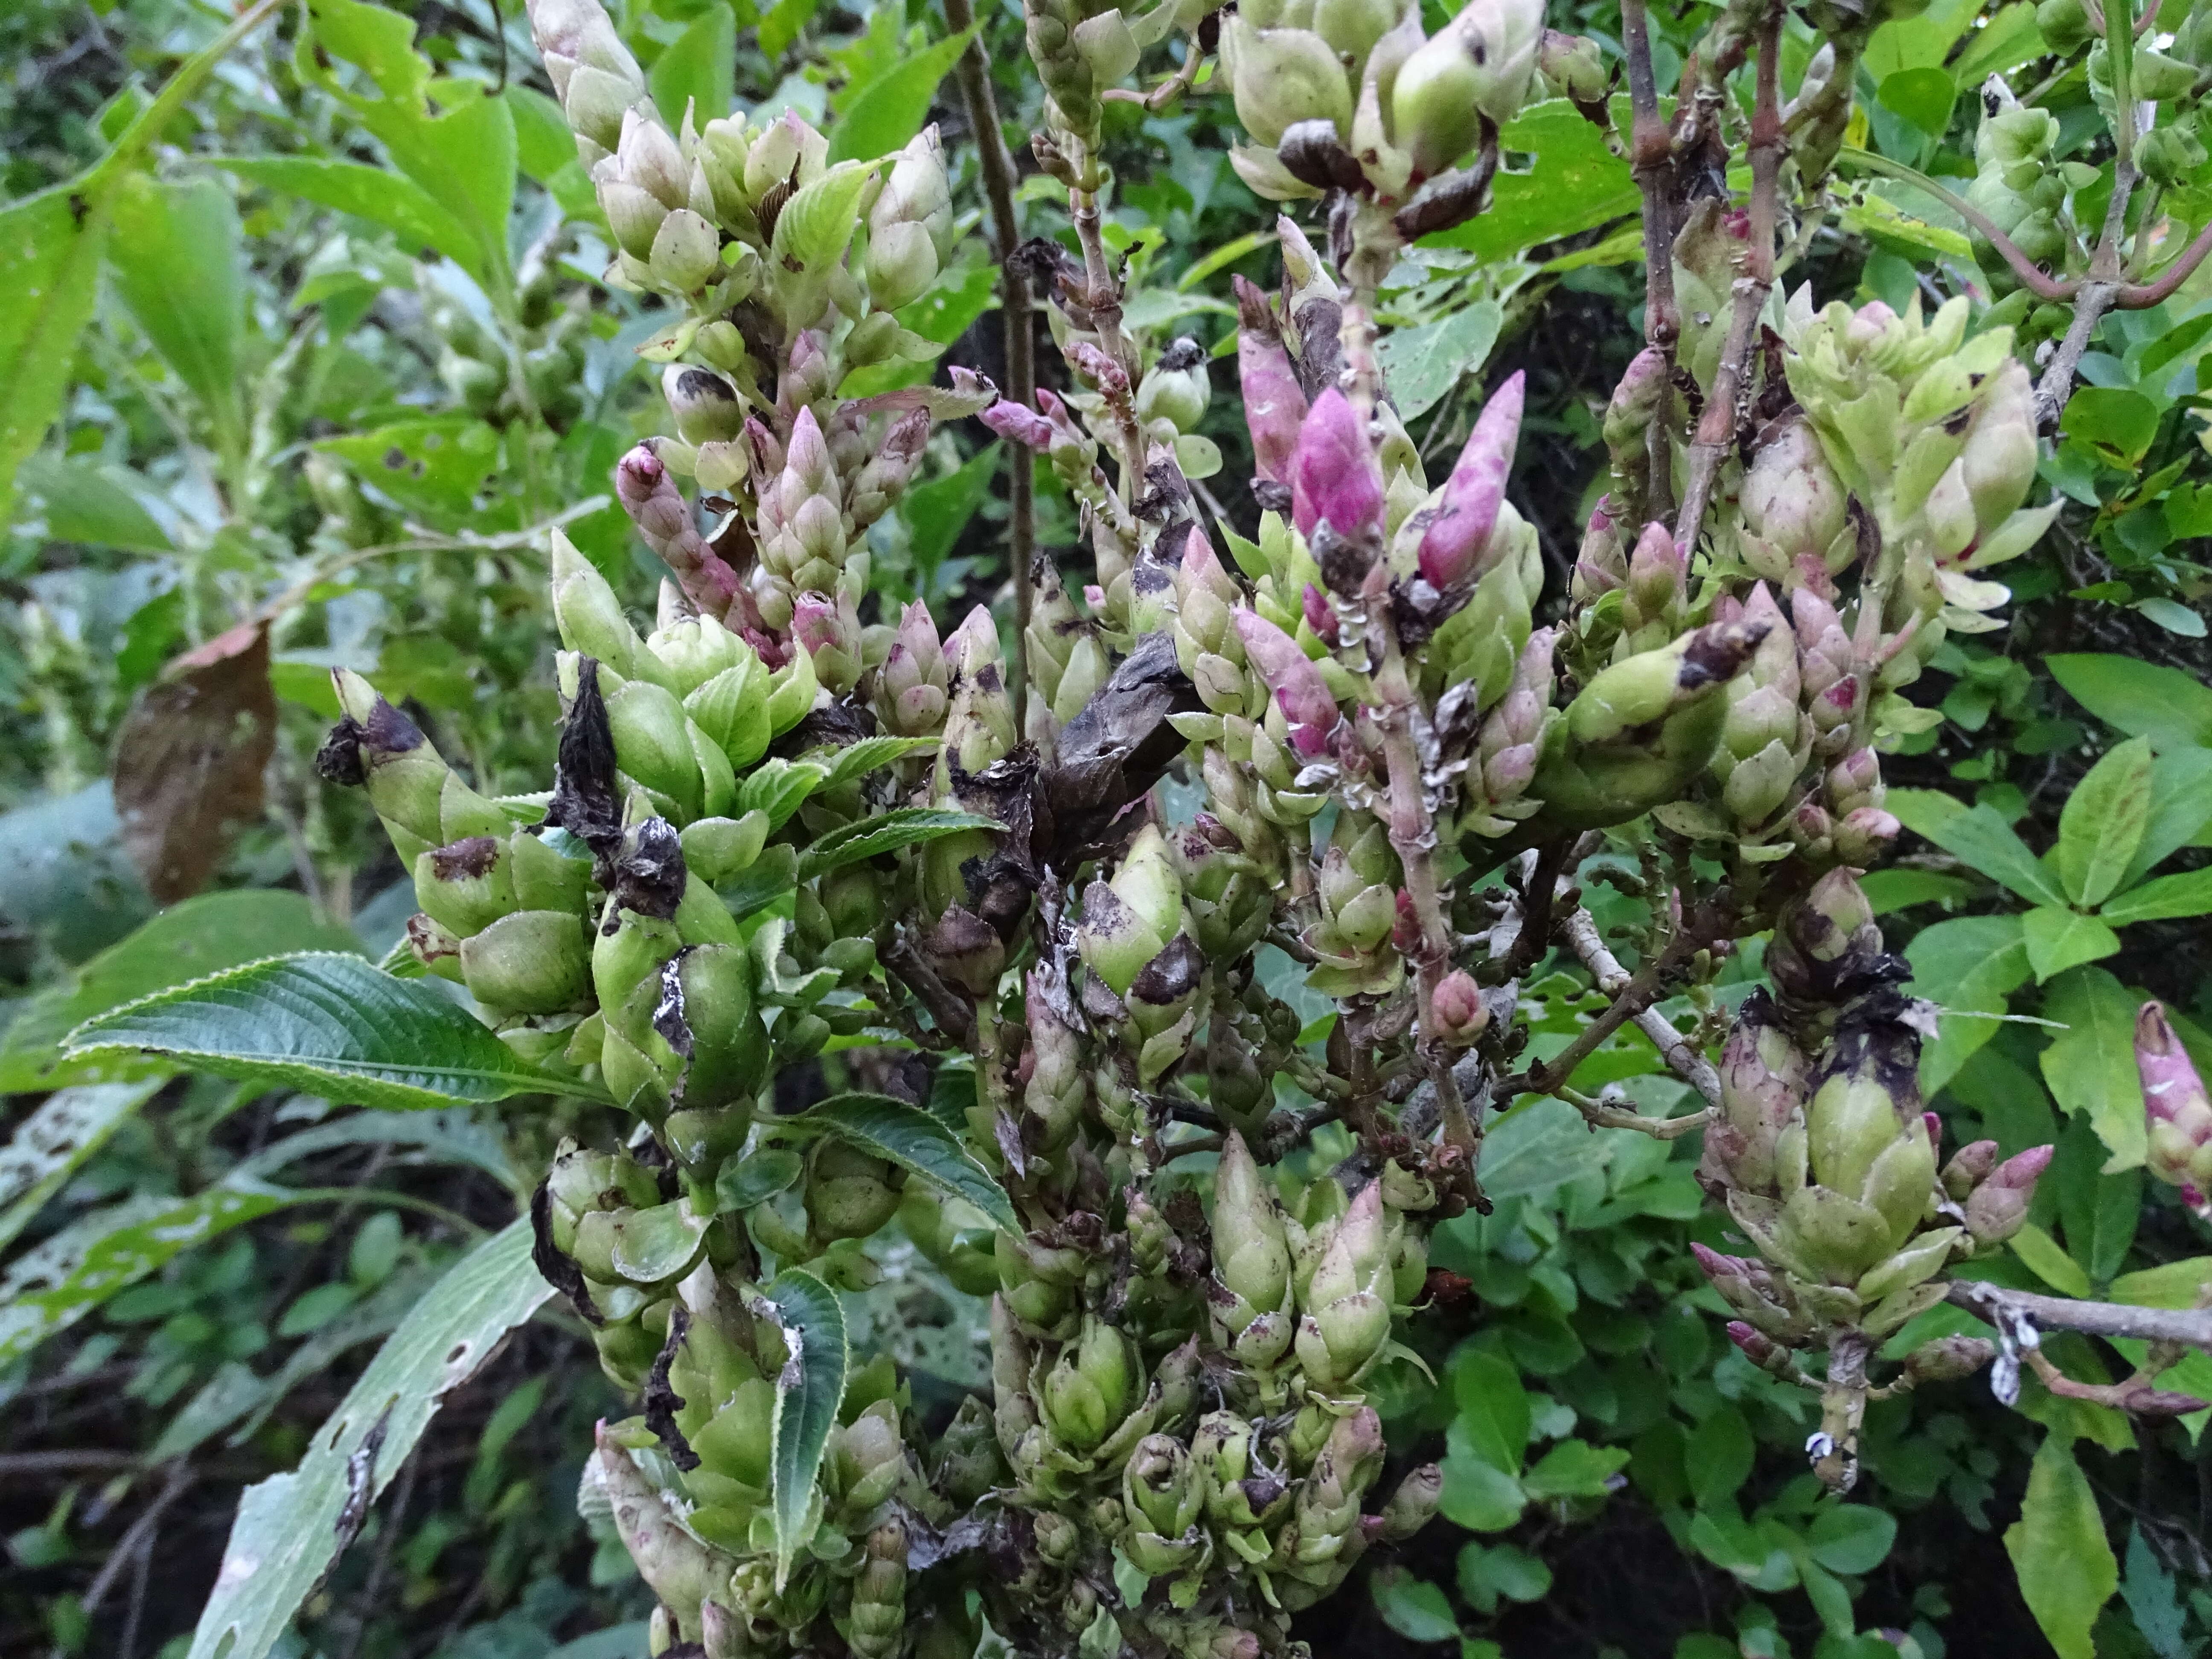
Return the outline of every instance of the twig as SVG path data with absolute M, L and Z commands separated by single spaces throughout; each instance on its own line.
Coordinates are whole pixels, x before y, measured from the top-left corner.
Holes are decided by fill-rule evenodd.
M 1711 1120 L 1711 1113 L 1706 1109 L 1668 1118 L 1650 1117 L 1629 1107 L 1616 1106 L 1562 1085 L 1551 1092 L 1576 1108 L 1591 1128 L 1618 1128 L 1637 1132 L 1662 1141 L 1671 1141 L 1707 1125 Z
M 2207 1402 L 2191 1395 L 2155 1389 L 2141 1370 L 2116 1383 L 2094 1384 L 2080 1382 L 2066 1375 L 2039 1349 L 2029 1349 L 2025 1357 L 2047 1389 L 2055 1395 L 2102 1405 L 2138 1415 L 2179 1416 L 2205 1408 Z
M 1638 1027 L 1654 1044 L 1671 1071 L 1695 1089 L 1711 1104 L 1717 1106 L 1721 1097 L 1717 1073 L 1658 1010 L 1647 1006 L 1633 1014 Z M 1577 907 L 1564 919 L 1562 928 L 1571 949 L 1591 972 L 1601 992 L 1615 997 L 1625 994 L 1635 981 L 1599 936 L 1595 920 L 1586 908 Z
M 1780 6 L 1770 6 L 1760 25 L 1750 152 L 1753 177 L 1748 233 L 1741 273 L 1733 283 L 1733 310 L 1723 353 L 1691 447 L 1688 479 L 1675 526 L 1675 544 L 1686 553 L 1695 549 L 1716 477 L 1735 442 L 1738 408 L 1758 319 L 1773 285 L 1780 167 L 1785 150 L 1780 116 L 1779 76 Z
M 1838 164 L 1849 164 L 1910 185 L 1938 200 L 1978 231 L 2037 297 L 2054 303 L 2075 299 L 2081 285 L 2075 280 L 2053 278 L 2027 258 L 1994 222 L 1963 198 L 1911 166 L 1868 150 L 1846 146 L 1838 153 Z
M 2175 1342 L 2212 1352 L 2212 1309 L 2166 1310 L 2069 1298 L 2008 1289 L 1980 1281 L 1953 1280 L 1946 1300 L 1995 1325 L 2002 1311 L 2042 1328 L 2069 1330 L 2104 1337 Z
M 994 256 L 1000 264 L 1003 337 L 1007 383 L 1004 395 L 1025 406 L 1035 406 L 1034 329 L 1028 280 L 1013 257 L 1019 244 L 1016 167 L 1003 134 L 990 79 L 988 57 L 979 30 L 955 68 L 969 125 L 978 145 L 981 172 L 991 214 Z M 1009 510 L 1008 549 L 1016 597 L 1012 696 L 1016 732 L 1026 731 L 1027 636 L 1033 604 L 1035 539 L 1034 481 L 1030 457 L 1023 446 L 1007 446 Z M 945 0 L 947 23 L 956 33 L 975 26 L 971 0 Z
M 199 1480 L 202 1472 L 181 1460 L 172 1465 L 161 1489 L 135 1519 L 112 1551 L 84 1594 L 82 1607 L 88 1614 L 96 1610 L 139 1551 L 151 1547 L 154 1533 L 166 1510 Z
M 1672 196 L 1676 173 L 1671 139 L 1660 114 L 1644 0 L 1622 0 L 1621 20 L 1632 112 L 1631 142 L 1632 172 L 1643 198 L 1642 232 L 1646 271 L 1646 343 L 1661 350 L 1672 365 L 1680 320 L 1673 279 L 1672 253 L 1674 229 Z M 1662 518 L 1671 489 L 1674 396 L 1670 383 L 1663 386 L 1645 438 L 1651 463 L 1646 518 Z

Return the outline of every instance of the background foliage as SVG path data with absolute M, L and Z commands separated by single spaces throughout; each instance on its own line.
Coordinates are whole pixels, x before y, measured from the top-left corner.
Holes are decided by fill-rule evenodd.
M 542 532 L 556 522 L 618 586 L 642 592 L 653 567 L 608 498 L 609 469 L 650 418 L 635 349 L 658 325 L 600 280 L 606 234 L 520 18 L 478 1 L 308 12 L 393 45 L 374 76 L 340 80 L 290 9 L 214 51 L 234 20 L 187 0 L 26 1 L 0 19 L 3 193 L 0 630 L 0 1083 L 13 1139 L 0 1158 L 0 1652 L 184 1654 L 244 1486 L 295 1467 L 343 1522 L 343 1459 L 310 1443 L 430 1284 L 470 1252 L 495 1253 L 555 1141 L 603 1109 L 541 1095 L 424 1113 L 404 1093 L 367 1110 L 113 1054 L 58 1062 L 59 1035 L 133 998 L 283 949 L 381 957 L 415 901 L 362 805 L 313 781 L 333 665 L 364 672 L 488 793 L 535 787 L 556 736 Z M 1856 1501 L 1820 1506 L 1802 1456 L 1810 1405 L 1723 1346 L 1690 1245 L 1724 1243 L 1691 1177 L 1697 1144 L 1591 1136 L 1559 1102 L 1527 1102 L 1496 1130 L 1484 1167 L 1497 1212 L 1443 1227 L 1434 1261 L 1468 1283 L 1420 1328 L 1437 1383 L 1393 1401 L 1392 1438 L 1441 1450 L 1446 1518 L 1308 1619 L 1316 1650 L 1849 1656 L 2039 1651 L 2179 1657 L 2212 1641 L 2204 1415 L 2148 1425 L 2026 1384 L 2018 1413 L 1975 1383 L 1875 1407 Z M 1911 694 L 1927 720 L 1888 764 L 1909 855 L 1866 884 L 1924 994 L 1954 1013 L 1923 1069 L 1959 1138 L 2061 1148 L 2000 1281 L 2148 1305 L 2185 1305 L 2208 1265 L 2204 1226 L 2142 1174 L 2142 1105 L 2129 1043 L 2136 1003 L 2159 996 L 2201 1063 L 2211 1060 L 2212 715 L 2202 553 L 2212 524 L 2197 362 L 2212 343 L 2212 284 L 2194 279 L 2160 307 L 2107 319 L 2041 474 L 2067 506 L 2016 574 L 2004 629 L 1948 643 Z M 307 1571 L 283 1652 L 354 1656 L 641 1655 L 646 1597 L 622 1551 L 571 1503 L 592 1420 L 618 1408 L 571 1316 L 514 1304 L 484 1317 L 505 1342 L 471 1360 L 333 1574 Z M 1635 184 L 1599 131 L 1557 102 L 1510 127 L 1492 210 L 1413 251 L 1386 290 L 1385 366 L 1425 453 L 1450 453 L 1489 383 L 1525 369 L 1531 409 L 1515 482 L 1561 592 L 1601 465 L 1597 417 L 1641 335 Z M 621 18 L 662 109 L 834 112 L 872 155 L 936 118 L 951 140 L 963 249 L 902 321 L 989 374 L 1002 368 L 975 158 L 945 77 L 960 48 L 932 3 L 639 0 Z M 1266 215 L 1229 166 L 1224 100 L 1194 97 L 1162 116 L 1109 104 L 1108 156 L 1121 182 L 1107 240 L 1130 260 L 1133 333 L 1233 349 L 1230 274 L 1273 277 Z M 1875 36 L 1848 140 L 1936 175 L 1971 179 L 1981 81 L 2000 73 L 2057 116 L 2081 203 L 2095 204 L 2102 128 L 2080 70 L 2050 76 L 2034 6 L 1942 0 Z M 892 595 L 1007 607 L 1000 458 L 972 426 L 943 434 L 874 550 Z M 1958 218 L 1910 185 L 1843 192 L 1796 272 L 1822 297 L 1999 296 Z M 975 1305 L 919 1271 L 860 1300 L 871 1331 L 952 1396 L 975 1380 Z M 1018 8 L 980 21 L 1010 129 L 1035 125 Z M 1637 1078 L 1646 1110 L 1671 1088 L 1641 1038 L 1616 1037 L 1577 1074 L 1585 1088 Z M 498 87 L 463 123 L 408 114 L 399 85 L 433 73 Z M 1525 988 L 1556 1050 L 1590 994 L 1563 973 Z M 1653 20 L 1663 90 L 1709 11 Z M 1040 541 L 1073 543 L 1074 508 L 1039 470 Z M 2118 1376 L 2115 1355 L 2074 1335 L 2051 1344 L 2075 1377 Z M 1615 9 L 1555 5 L 1552 24 L 1614 41 Z M 2212 196 L 2202 168 L 2166 195 L 2177 220 L 2203 221 Z M 1234 458 L 1248 440 L 1221 399 L 1202 429 Z M 2212 1362 L 2197 1355 L 2172 1384 L 2212 1395 Z M 2031 338 L 2065 319 L 2016 304 Z

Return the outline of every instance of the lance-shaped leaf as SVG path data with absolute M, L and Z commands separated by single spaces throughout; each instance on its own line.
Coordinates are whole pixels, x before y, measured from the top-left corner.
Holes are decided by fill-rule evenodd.
M 956 1133 L 931 1111 L 885 1095 L 854 1091 L 831 1097 L 796 1117 L 779 1122 L 777 1127 L 831 1133 L 876 1156 L 891 1161 L 983 1212 L 996 1224 L 1012 1232 L 1019 1231 L 1018 1220 L 1006 1192 L 984 1168 L 971 1157 Z
M 160 1076 L 127 1083 L 84 1085 L 56 1090 L 20 1126 L 7 1146 L 0 1148 L 0 1249 L 14 1241 L 47 1200 L 123 1122 L 167 1080 Z
M 940 740 L 933 737 L 908 738 L 891 736 L 880 736 L 861 739 L 836 749 L 820 750 L 807 757 L 827 764 L 829 770 L 820 787 L 831 790 L 910 754 L 936 749 Z
M 266 959 L 152 994 L 86 1023 L 66 1039 L 72 1056 L 137 1049 L 173 1056 L 193 1068 L 240 1081 L 303 1090 L 338 1102 L 402 1110 L 486 1102 L 526 1091 L 603 1098 L 597 1087 L 538 1071 L 525 1063 L 495 1035 L 428 982 L 395 980 L 358 957 L 319 952 Z
M 991 817 L 955 810 L 909 806 L 839 827 L 817 838 L 799 860 L 799 878 L 805 881 L 887 852 L 972 830 L 998 830 L 1004 827 Z
M 768 1289 L 765 1311 L 781 1328 L 789 1355 L 776 1380 L 777 1401 L 771 1436 L 772 1506 L 776 1547 L 776 1583 L 781 1589 L 798 1553 L 811 1537 L 816 1523 L 815 1483 L 830 1436 L 836 1428 L 849 1359 L 843 1310 L 833 1290 L 811 1273 L 793 1267 L 782 1272 Z
M 189 1659 L 264 1659 L 362 1524 L 369 1508 L 401 1468 L 447 1395 L 470 1378 L 505 1337 L 553 1293 L 532 1266 L 531 1223 L 520 1219 L 464 1257 L 412 1310 L 318 1433 L 299 1468 L 249 1488 L 241 1501 L 216 1584 L 194 1633 Z

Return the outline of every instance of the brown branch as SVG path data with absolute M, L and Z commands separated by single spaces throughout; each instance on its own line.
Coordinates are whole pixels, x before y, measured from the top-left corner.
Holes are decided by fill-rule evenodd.
M 1660 349 L 1671 366 L 1680 327 L 1672 264 L 1677 171 L 1671 139 L 1660 114 L 1644 0 L 1622 0 L 1621 16 L 1632 111 L 1631 144 L 1632 173 L 1642 196 L 1642 236 L 1646 268 L 1646 311 L 1644 331 L 1647 344 Z M 1670 383 L 1663 385 L 1644 439 L 1650 462 L 1646 518 L 1662 518 L 1671 491 L 1674 394 Z
M 2118 1383 L 2091 1384 L 2068 1376 L 2042 1351 L 2031 1349 L 2025 1357 L 2047 1389 L 2055 1395 L 2108 1407 L 2134 1414 L 2149 1416 L 2179 1416 L 2205 1408 L 2208 1402 L 2189 1394 L 2157 1389 L 2140 1370 Z
M 1638 1028 L 1654 1044 L 1670 1070 L 1713 1106 L 1720 1103 L 1720 1085 L 1717 1072 L 1660 1012 L 1647 1006 L 1633 1014 Z M 1571 948 L 1591 972 L 1601 992 L 1615 997 L 1626 993 L 1634 980 L 1599 936 L 1595 922 L 1588 909 L 1578 906 L 1562 921 L 1562 929 Z
M 2113 301 L 2115 308 L 2127 310 L 2148 309 L 2165 301 L 2212 253 L 2212 224 L 2208 224 L 2166 270 L 2157 279 L 2147 283 L 2132 283 L 2123 286 Z
M 1779 69 L 1780 5 L 1771 6 L 1761 21 L 1750 150 L 1753 179 L 1748 232 L 1742 270 L 1733 284 L 1733 311 L 1723 353 L 1692 444 L 1687 485 L 1675 526 L 1675 544 L 1686 553 L 1694 550 L 1720 466 L 1734 444 L 1740 402 L 1758 319 L 1773 285 L 1780 171 L 1785 149 L 1780 116 Z
M 2212 1309 L 2166 1310 L 2083 1300 L 2008 1289 L 1978 1281 L 1954 1280 L 1946 1299 L 1994 1325 L 2002 1312 L 2043 1329 L 2070 1330 L 2102 1337 L 2173 1342 L 2212 1352 Z
M 1913 167 L 1868 150 L 1847 147 L 1839 153 L 1839 161 L 1909 185 L 1939 201 L 1982 234 L 2035 296 L 2055 304 L 2075 299 L 2082 285 L 2075 280 L 2053 278 L 2027 257 L 1990 217 L 1963 198 Z
M 991 213 L 994 252 L 1000 266 L 1003 336 L 1007 383 L 1004 395 L 1027 407 L 1035 404 L 1034 328 L 1027 278 L 1013 258 L 1020 240 L 1016 197 L 1018 176 L 999 118 L 989 74 L 989 60 L 979 30 L 955 68 L 965 110 L 978 145 L 981 171 Z M 1016 598 L 1012 691 L 1015 731 L 1026 731 L 1027 637 L 1032 609 L 1035 526 L 1033 463 L 1024 446 L 1008 444 L 1009 554 Z M 971 0 L 945 0 L 948 25 L 956 33 L 975 26 Z

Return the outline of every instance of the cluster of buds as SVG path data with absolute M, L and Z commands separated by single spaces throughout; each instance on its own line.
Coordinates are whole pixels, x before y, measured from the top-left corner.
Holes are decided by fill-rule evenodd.
M 1835 1359 L 1847 1347 L 1863 1356 L 1947 1294 L 1942 1270 L 1952 1262 L 2000 1246 L 2021 1228 L 2052 1148 L 2039 1146 L 2000 1161 L 1995 1141 L 1968 1144 L 1939 1166 L 1939 1119 L 1923 1109 L 1917 1071 L 1923 1017 L 1895 987 L 1906 970 L 1889 956 L 1852 870 L 1832 870 L 1782 915 L 1767 959 L 1777 994 L 1755 991 L 1741 1010 L 1721 1057 L 1721 1105 L 1708 1133 L 1698 1176 L 1752 1244 L 1755 1256 L 1739 1259 L 1698 1248 L 1699 1264 L 1738 1319 L 1730 1334 L 1757 1364 L 1797 1376 L 1790 1350 L 1824 1349 L 1831 1355 L 1829 1394 L 1858 1393 L 1830 1404 L 1854 1428 L 1867 1391 Z M 1851 1467 L 1848 1436 L 1831 1431 L 1837 1443 L 1820 1454 L 1823 1477 L 1847 1485 Z

